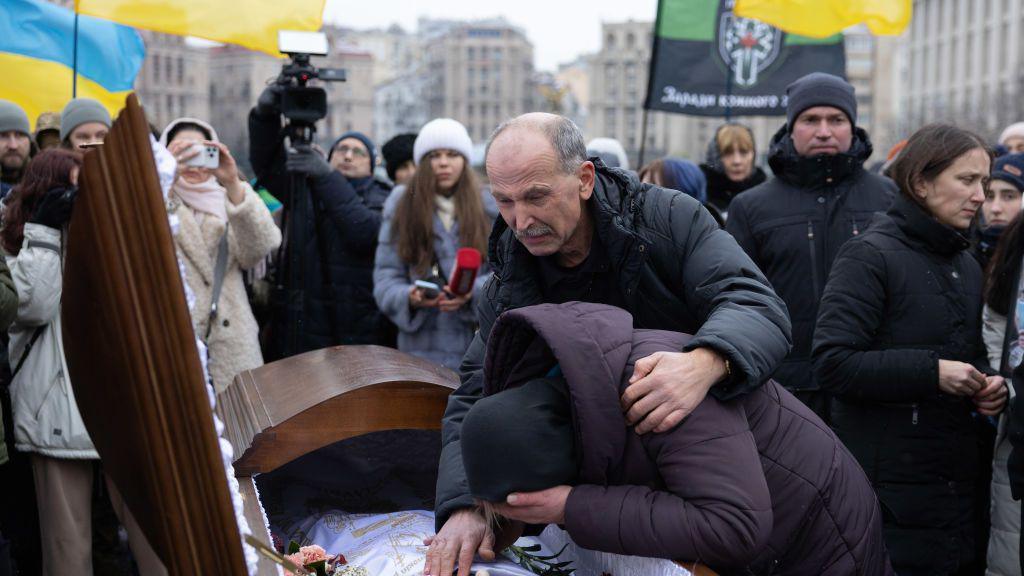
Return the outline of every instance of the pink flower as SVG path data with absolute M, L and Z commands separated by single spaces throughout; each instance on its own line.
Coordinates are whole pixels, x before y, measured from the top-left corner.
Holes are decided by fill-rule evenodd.
M 299 566 L 304 567 L 309 564 L 323 560 L 328 560 L 331 558 L 321 546 L 314 545 L 300 547 L 299 552 L 285 556 L 286 559 Z M 285 570 L 285 576 L 295 576 L 292 572 Z
M 302 564 L 304 565 L 323 560 L 329 559 L 329 557 L 324 549 L 318 545 L 302 546 L 299 553 L 302 555 Z

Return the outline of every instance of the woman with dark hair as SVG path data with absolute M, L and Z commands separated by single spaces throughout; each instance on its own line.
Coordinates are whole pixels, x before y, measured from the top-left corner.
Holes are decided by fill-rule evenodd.
M 1021 390 L 1024 385 L 1020 371 L 1024 357 L 1024 335 L 1020 332 L 1024 323 L 1024 295 L 1021 291 L 1024 286 L 1020 281 L 1024 256 L 1024 219 L 1016 217 L 1001 235 L 986 271 L 985 303 L 982 314 L 983 335 L 990 365 L 999 369 L 1013 391 Z M 1010 440 L 1011 424 L 1019 415 L 1015 400 L 999 418 L 995 442 L 991 491 L 991 534 L 988 547 L 987 566 L 990 574 L 1001 576 L 1020 573 L 1021 504 L 1012 495 L 1020 496 L 1024 478 L 1010 473 L 1008 466 L 1013 448 Z
M 399 328 L 398 349 L 456 370 L 475 332 L 475 316 L 470 301 L 489 276 L 486 265 L 479 271 L 474 290 L 463 296 L 452 295 L 445 288 L 459 248 L 474 248 L 485 256 L 488 235 L 497 212 L 492 196 L 483 192 L 469 163 L 472 143 L 463 125 L 452 119 L 435 119 L 424 126 L 414 143 L 414 160 L 417 167 L 408 187 L 400 186 L 395 189 L 385 204 L 374 269 L 374 296 L 380 309 Z M 417 280 L 432 283 L 440 291 L 415 285 Z
M 814 337 L 813 356 L 816 374 L 823 389 L 835 394 L 831 412 L 833 427 L 870 477 L 882 506 L 886 546 L 899 576 L 972 574 L 980 564 L 978 534 L 983 533 L 985 506 L 977 501 L 984 490 L 983 469 L 984 417 L 999 415 L 1008 396 L 1004 382 L 988 365 L 981 333 L 982 274 L 965 235 L 982 204 L 993 158 L 981 137 L 950 125 L 929 125 L 914 134 L 888 172 L 901 191 L 887 213 L 877 215 L 870 227 L 841 248 L 824 291 Z
M 16 449 L 30 453 L 38 506 L 43 558 L 42 574 L 92 574 L 92 488 L 98 456 L 79 413 L 64 357 L 61 316 L 64 229 L 71 216 L 82 159 L 80 152 L 53 148 L 37 155 L 20 183 L 10 194 L 0 239 L 19 298 L 17 317 L 10 329 L 9 361 L 13 372 L 10 385 Z M 107 480 L 112 502 L 129 533 L 132 550 L 143 573 L 162 574 L 166 572 L 121 501 L 115 486 Z
M 990 179 L 986 187 L 986 198 L 973 228 L 973 251 L 983 269 L 987 268 L 990 259 L 1003 232 L 1022 210 L 1022 192 L 1024 192 L 1024 154 L 1008 154 L 998 157 L 995 161 Z
M 756 166 L 756 149 L 753 132 L 749 127 L 741 124 L 727 123 L 719 127 L 707 147 L 705 162 L 699 166 L 707 178 L 708 205 L 713 206 L 725 218 L 730 204 L 735 196 L 767 180 L 764 170 Z

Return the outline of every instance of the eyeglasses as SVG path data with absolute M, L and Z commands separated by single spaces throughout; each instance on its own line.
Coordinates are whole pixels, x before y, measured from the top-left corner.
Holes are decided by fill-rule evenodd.
M 351 151 L 354 157 L 362 158 L 366 158 L 369 154 L 364 148 L 358 147 L 351 147 L 344 145 L 342 145 L 335 148 L 335 152 L 343 156 Z

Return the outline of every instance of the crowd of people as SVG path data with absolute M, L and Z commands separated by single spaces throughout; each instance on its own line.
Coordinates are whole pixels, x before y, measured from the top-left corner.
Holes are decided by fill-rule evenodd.
M 341 133 L 327 150 L 285 138 L 278 85 L 267 87 L 249 114 L 251 181 L 204 119 L 177 118 L 153 136 L 178 162 L 166 209 L 181 222 L 174 242 L 195 298 L 193 328 L 209 349 L 211 383 L 219 394 L 238 373 L 277 359 L 336 345 L 388 345 L 459 372 L 463 385 L 451 395 L 444 419 L 436 501 L 437 535 L 428 540 L 425 574 L 465 574 L 474 554 L 487 559 L 538 526 L 561 523 L 580 546 L 609 552 L 703 562 L 722 574 L 1020 575 L 1021 497 L 1024 493 L 1024 408 L 1014 411 L 1015 385 L 1024 375 L 1023 223 L 1024 123 L 1009 126 L 994 145 L 963 128 L 939 123 L 922 128 L 892 149 L 880 171 L 866 167 L 874 147 L 858 123 L 855 89 L 839 77 L 813 72 L 789 86 L 786 121 L 772 139 L 763 171 L 751 129 L 733 122 L 718 127 L 701 164 L 667 156 L 633 170 L 619 142 L 585 136 L 569 119 L 549 114 L 526 114 L 495 127 L 481 173 L 471 163 L 472 140 L 460 122 L 440 117 L 379 147 L 363 132 Z M 7 491 L 0 506 L 0 574 L 166 574 L 99 462 L 75 402 L 66 366 L 60 316 L 63 254 L 84 154 L 104 140 L 112 119 L 100 103 L 80 97 L 37 120 L 35 132 L 19 106 L 0 100 L 0 328 L 5 329 L 0 470 Z M 456 292 L 447 286 L 458 251 L 467 247 L 484 256 L 471 291 Z M 194 165 L 206 146 L 219 151 L 216 168 Z

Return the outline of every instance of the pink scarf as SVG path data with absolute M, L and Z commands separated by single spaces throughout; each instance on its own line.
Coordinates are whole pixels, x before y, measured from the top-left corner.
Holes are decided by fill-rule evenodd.
M 173 191 L 187 206 L 196 211 L 212 215 L 224 222 L 227 222 L 226 201 L 226 190 L 218 184 L 214 176 L 200 183 L 194 184 L 187 181 L 180 176 L 173 185 Z

